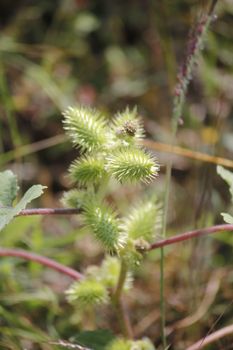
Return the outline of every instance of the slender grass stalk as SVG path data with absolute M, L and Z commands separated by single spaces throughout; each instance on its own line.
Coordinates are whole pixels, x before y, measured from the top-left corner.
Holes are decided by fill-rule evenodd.
M 57 135 L 50 138 L 45 139 L 37 142 L 25 145 L 23 145 L 17 148 L 17 150 L 14 149 L 4 153 L 0 155 L 0 166 L 4 165 L 9 162 L 17 158 L 18 157 L 22 157 L 51 147 L 64 143 L 68 140 L 66 136 L 64 135 Z
M 164 249 L 165 248 L 161 247 L 160 252 L 160 301 L 161 323 L 161 332 L 162 342 L 165 350 L 167 346 L 166 342 L 165 327 L 166 320 L 165 322 L 165 310 L 164 289 Z M 172 161 L 170 160 L 167 166 L 166 171 L 165 191 L 164 202 L 164 207 L 162 219 L 162 237 L 165 238 L 166 234 L 167 221 L 168 207 L 170 189 L 171 175 L 172 165 Z M 175 138 L 176 132 L 176 130 L 173 130 L 173 135 L 172 139 L 173 143 Z
M 142 145 L 149 149 L 178 155 L 192 159 L 213 164 L 221 165 L 226 167 L 233 168 L 233 161 L 229 159 L 211 155 L 204 153 L 195 151 L 178 146 L 153 141 L 148 139 L 141 140 Z M 61 134 L 31 144 L 19 146 L 17 150 L 17 155 L 21 157 L 26 156 L 33 153 L 64 143 L 68 141 L 67 137 Z M 0 155 L 0 167 L 11 161 L 16 159 L 16 150 L 11 150 Z M 1 136 L 0 141 L 1 143 Z
M 179 123 L 182 117 L 183 108 L 189 83 L 192 78 L 193 68 L 202 49 L 204 39 L 207 31 L 212 19 L 212 16 L 217 0 L 213 0 L 208 13 L 201 16 L 197 23 L 191 31 L 187 45 L 187 50 L 184 62 L 181 66 L 178 76 L 178 81 L 175 90 L 175 95 L 173 105 L 173 110 L 171 122 L 172 123 L 171 144 L 174 145 Z M 164 252 L 163 247 L 161 247 L 160 256 L 160 301 L 162 337 L 163 348 L 165 349 L 167 345 L 166 343 L 165 328 L 165 312 L 164 289 Z M 170 188 L 172 164 L 171 159 L 167 165 L 166 174 L 165 192 L 164 201 L 164 209 L 162 221 L 162 237 L 164 238 L 166 234 L 167 220 L 168 207 Z
M 17 147 L 21 145 L 21 138 L 18 129 L 15 117 L 13 113 L 13 107 L 11 98 L 7 83 L 3 64 L 0 56 L 0 88 L 2 104 L 3 104 L 6 115 L 8 122 L 11 136 L 11 140 L 14 147 L 17 151 Z
M 233 160 L 216 156 L 214 156 L 204 153 L 196 151 L 195 151 L 178 146 L 174 146 L 174 145 L 157 142 L 151 140 L 145 139 L 142 143 L 144 146 L 152 150 L 156 150 L 156 151 L 169 153 L 185 157 L 190 159 L 217 165 L 221 165 L 226 167 L 233 168 Z
M 166 327 L 165 308 L 164 287 L 164 249 L 165 248 L 161 247 L 160 252 L 160 304 L 161 322 L 161 336 L 164 350 L 165 348 L 166 350 L 167 341 L 166 343 L 165 325 Z

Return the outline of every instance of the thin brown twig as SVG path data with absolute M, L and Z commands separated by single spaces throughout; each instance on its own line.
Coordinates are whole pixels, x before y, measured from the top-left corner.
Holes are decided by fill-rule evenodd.
M 35 262 L 48 267 L 59 272 L 64 274 L 72 278 L 72 279 L 79 280 L 83 278 L 83 275 L 77 271 L 71 268 L 57 262 L 49 258 L 30 252 L 24 250 L 18 249 L 0 248 L 0 256 L 5 257 L 16 257 Z
M 43 150 L 57 145 L 63 143 L 67 141 L 67 137 L 63 134 L 58 134 L 58 135 L 45 139 L 29 144 L 23 145 L 19 147 L 18 148 L 4 153 L 0 158 L 0 164 L 3 165 L 8 162 L 14 159 L 19 155 L 20 157 L 24 156 Z
M 210 344 L 228 335 L 233 334 L 233 325 L 229 325 L 231 326 L 227 326 L 213 333 L 206 337 L 199 340 L 199 341 L 187 348 L 187 350 L 200 350 L 204 348 L 205 346 Z
M 195 151 L 178 146 L 153 141 L 148 139 L 143 139 L 142 144 L 150 149 L 159 151 L 160 152 L 170 153 L 181 156 L 200 161 L 229 167 L 233 168 L 233 161 L 229 159 L 216 156 L 212 156 L 205 153 Z M 24 156 L 37 152 L 41 150 L 49 148 L 62 143 L 67 142 L 67 138 L 62 134 L 60 134 L 53 137 L 42 140 L 31 144 L 25 145 L 18 147 L 17 151 L 17 155 Z M 12 150 L 4 153 L 0 158 L 0 164 L 2 165 L 15 158 L 16 156 L 16 151 Z
M 216 7 L 218 0 L 212 0 L 209 11 L 209 15 L 213 14 L 214 11 Z
M 152 150 L 155 150 L 161 152 L 169 153 L 181 156 L 192 159 L 192 160 L 196 160 L 213 164 L 220 165 L 228 167 L 233 168 L 233 161 L 229 159 L 216 156 L 214 156 L 204 153 L 185 148 L 178 146 L 157 142 L 147 139 L 146 139 L 142 141 L 142 144 L 146 147 Z
M 188 316 L 183 319 L 176 322 L 172 326 L 167 328 L 167 335 L 176 330 L 181 328 L 188 327 L 197 322 L 205 315 L 206 315 L 209 308 L 212 304 L 215 298 L 221 284 L 221 281 L 224 274 L 224 271 L 220 269 L 221 270 L 214 271 L 214 272 L 211 276 L 206 288 L 205 292 L 204 297 L 200 305 L 194 313 Z
M 136 338 L 142 336 L 140 335 L 145 334 L 145 332 L 148 328 L 152 326 L 152 324 L 156 322 L 160 317 L 160 313 L 159 310 L 152 310 L 151 312 L 141 319 L 140 320 L 134 327 L 133 331 Z
M 215 329 L 216 325 L 217 325 L 224 315 L 227 309 L 232 305 L 233 301 L 232 299 L 230 302 L 230 303 L 227 304 L 222 312 L 212 324 L 209 330 L 206 335 L 202 338 L 202 341 L 199 347 L 200 348 L 205 339 L 210 335 L 213 329 Z

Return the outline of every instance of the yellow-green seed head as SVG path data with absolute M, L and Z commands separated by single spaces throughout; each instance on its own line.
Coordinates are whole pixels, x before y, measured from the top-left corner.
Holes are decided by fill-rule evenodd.
M 84 281 L 78 282 L 73 283 L 70 288 L 66 291 L 68 301 L 72 303 L 76 303 L 81 307 L 83 308 L 106 303 L 108 302 L 108 293 L 106 288 L 102 283 L 95 280 L 91 280 L 85 279 Z
M 101 113 L 97 110 L 82 106 L 74 107 L 70 107 L 63 112 L 64 118 L 64 128 L 69 136 L 70 136 L 73 143 L 76 146 L 82 151 L 92 152 L 103 148 L 107 141 L 107 136 L 106 121 Z
M 107 157 L 107 168 L 118 181 L 122 183 L 124 182 L 133 183 L 141 182 L 148 183 L 154 179 L 158 175 L 159 167 L 157 160 L 142 150 L 140 149 L 120 148 Z

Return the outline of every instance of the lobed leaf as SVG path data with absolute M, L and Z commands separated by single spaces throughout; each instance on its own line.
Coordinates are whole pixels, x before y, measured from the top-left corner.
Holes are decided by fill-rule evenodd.
M 8 170 L 7 170 L 3 172 L 0 172 L 0 206 L 11 206 L 13 201 L 16 197 L 18 190 L 17 178 L 15 174 L 14 175 L 12 171 Z
M 22 198 L 17 204 L 15 207 L 4 208 L 0 208 L 0 230 L 1 230 L 17 215 L 24 209 L 25 209 L 26 205 L 32 201 L 34 199 L 39 197 L 43 193 L 43 189 L 47 187 L 46 186 L 38 185 L 34 185 L 30 188 L 29 188 Z
M 218 175 L 220 175 L 223 180 L 228 184 L 230 193 L 231 193 L 231 199 L 233 203 L 233 173 L 223 167 L 219 165 L 217 167 L 217 171 Z
M 83 331 L 79 333 L 73 337 L 72 338 L 83 346 L 88 346 L 89 349 L 89 346 L 91 350 L 101 350 L 105 349 L 106 345 L 111 342 L 112 342 L 115 337 L 113 333 L 109 330 L 105 329 L 97 329 L 99 330 L 89 331 Z
M 227 213 L 221 213 L 221 215 L 222 215 L 225 222 L 229 224 L 233 224 L 233 216 Z

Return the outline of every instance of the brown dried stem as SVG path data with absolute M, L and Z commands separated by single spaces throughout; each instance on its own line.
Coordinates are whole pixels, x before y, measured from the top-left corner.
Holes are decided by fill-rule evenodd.
M 206 337 L 199 340 L 199 341 L 187 348 L 187 350 L 200 350 L 204 348 L 205 346 L 210 344 L 228 335 L 233 334 L 233 325 L 229 325 L 213 333 Z

